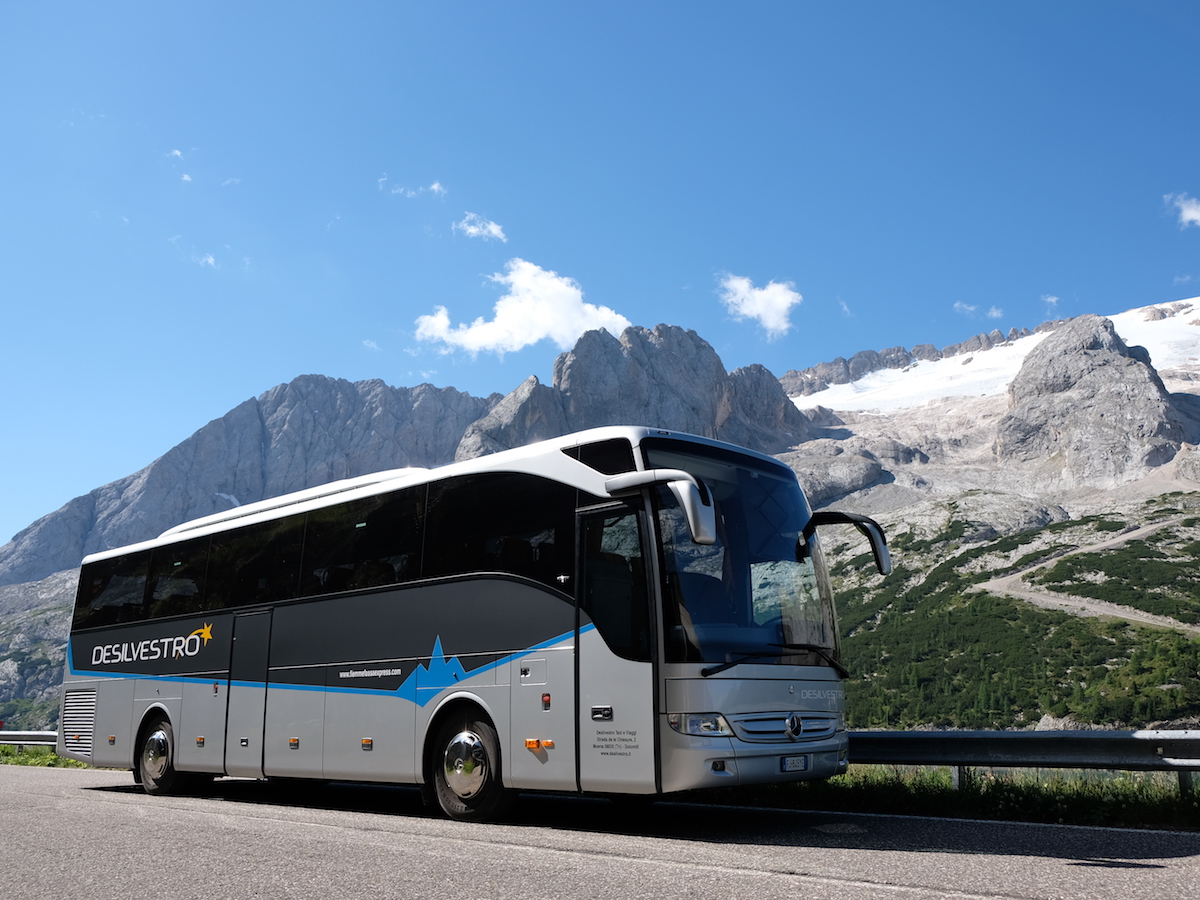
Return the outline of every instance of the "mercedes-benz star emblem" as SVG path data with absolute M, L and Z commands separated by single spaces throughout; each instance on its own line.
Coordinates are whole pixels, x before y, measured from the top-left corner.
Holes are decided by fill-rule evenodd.
M 789 739 L 794 741 L 800 738 L 803 728 L 803 721 L 799 715 L 793 714 L 788 717 L 785 727 L 785 731 Z

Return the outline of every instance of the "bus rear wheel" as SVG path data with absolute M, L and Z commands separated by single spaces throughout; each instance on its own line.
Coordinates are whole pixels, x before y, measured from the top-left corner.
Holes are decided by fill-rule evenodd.
M 174 765 L 176 748 L 171 722 L 164 715 L 149 721 L 143 730 L 136 765 L 135 777 L 148 794 L 168 794 L 180 790 L 183 780 Z
M 452 819 L 483 821 L 496 819 L 509 810 L 515 799 L 515 794 L 504 787 L 501 780 L 498 737 L 490 723 L 472 715 L 452 715 L 436 733 L 432 763 L 435 793 L 439 806 Z

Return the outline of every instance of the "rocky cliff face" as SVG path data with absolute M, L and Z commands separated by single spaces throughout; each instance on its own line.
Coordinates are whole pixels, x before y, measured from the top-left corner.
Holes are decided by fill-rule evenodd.
M 1105 487 L 1134 478 L 1173 459 L 1188 435 L 1183 414 L 1177 410 L 1143 347 L 1126 347 L 1109 320 L 1092 314 L 1078 317 L 1048 337 L 1031 352 L 1008 389 L 1009 411 L 996 428 L 995 453 L 1000 460 L 1034 463 L 1041 474 L 1055 475 L 1066 484 L 1083 483 Z
M 629 327 L 617 339 L 602 329 L 583 334 L 572 351 L 560 355 L 555 363 L 553 386 L 545 386 L 532 377 L 500 402 L 487 417 L 469 426 L 455 458 L 464 459 L 587 428 L 616 424 L 643 424 L 720 439 L 770 453 L 779 452 L 821 431 L 794 406 L 773 374 L 759 364 L 728 373 L 714 349 L 694 332 L 661 324 L 653 330 Z
M 1200 455 L 1192 450 L 1200 434 L 1200 398 L 1186 393 L 1168 393 L 1144 349 L 1125 346 L 1106 318 L 1091 315 L 1053 324 L 1052 332 L 1026 358 L 1006 395 L 947 398 L 889 413 L 824 413 L 825 434 L 780 456 L 798 473 L 815 503 L 829 502 L 866 488 L 870 496 L 857 495 L 855 502 L 870 507 L 904 508 L 912 514 L 933 497 L 960 496 L 965 492 L 981 492 L 996 499 L 995 520 L 1004 522 L 1007 515 L 1000 507 L 1031 508 L 1103 500 L 1103 490 L 1149 478 L 1167 481 L 1200 481 Z
M 728 373 L 713 348 L 693 332 L 662 324 L 655 329 L 629 328 L 617 339 L 603 331 L 590 332 L 556 362 L 553 386 L 543 385 L 532 376 L 506 397 L 477 398 L 448 387 L 393 388 L 377 380 L 354 383 L 320 376 L 303 376 L 247 401 L 206 426 L 138 473 L 90 492 L 31 525 L 0 550 L 0 585 L 28 582 L 74 566 L 88 553 L 149 539 L 175 524 L 239 505 L 342 478 L 403 466 L 436 466 L 599 425 L 622 423 L 644 424 L 715 437 L 769 452 L 781 451 L 818 431 L 787 397 L 775 376 L 759 365 Z
M 380 381 L 350 382 L 318 376 L 303 376 L 247 401 L 210 423 L 139 472 L 99 488 L 35 522 L 0 549 L 0 585 L 28 582 L 77 565 L 87 553 L 148 539 L 179 522 L 336 479 L 407 465 L 432 466 L 451 461 L 466 426 L 490 411 L 500 397 L 477 398 L 448 387 L 391 388 Z

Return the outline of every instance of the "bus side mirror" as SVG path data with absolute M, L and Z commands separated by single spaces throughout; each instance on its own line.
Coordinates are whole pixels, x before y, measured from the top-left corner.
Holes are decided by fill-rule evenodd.
M 609 478 L 605 483 L 606 490 L 613 498 L 638 494 L 642 487 L 665 483 L 675 496 L 685 516 L 693 543 L 707 545 L 715 544 L 717 536 L 715 510 L 710 493 L 702 481 L 685 471 L 677 469 L 652 469 L 646 471 L 623 474 Z
M 879 524 L 869 517 L 859 514 L 835 511 L 820 511 L 813 513 L 802 534 L 802 541 L 807 542 L 820 526 L 836 524 L 852 524 L 867 538 L 870 544 L 878 571 L 885 576 L 891 573 L 892 567 L 884 530 Z
M 672 480 L 667 483 L 685 514 L 693 542 L 702 545 L 713 545 L 716 541 L 716 529 L 715 510 L 708 492 L 692 480 Z

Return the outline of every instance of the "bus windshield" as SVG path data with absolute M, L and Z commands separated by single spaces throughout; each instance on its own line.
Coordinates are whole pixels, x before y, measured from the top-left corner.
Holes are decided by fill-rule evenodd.
M 838 669 L 840 656 L 832 594 L 822 554 L 815 535 L 809 539 L 807 552 L 797 553 L 798 538 L 811 513 L 793 474 L 783 466 L 721 450 L 652 439 L 641 442 L 648 467 L 684 469 L 702 479 L 712 495 L 716 510 L 717 540 L 713 545 L 693 544 L 685 518 L 669 488 L 658 486 L 655 507 L 662 548 L 663 618 L 667 662 L 728 663 L 743 660 L 757 664 L 830 665 Z

